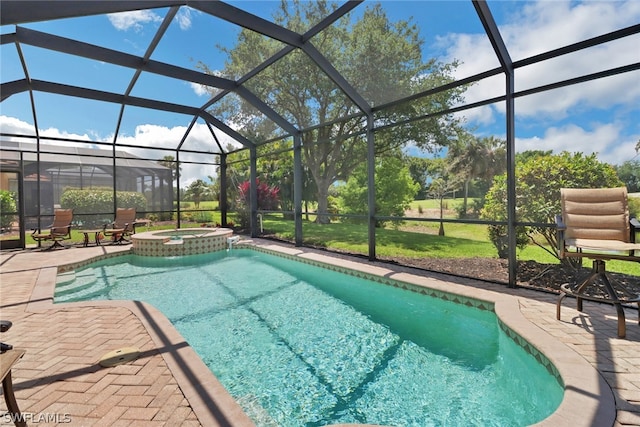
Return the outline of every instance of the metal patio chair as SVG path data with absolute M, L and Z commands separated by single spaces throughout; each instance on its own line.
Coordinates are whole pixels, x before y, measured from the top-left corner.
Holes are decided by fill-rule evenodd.
M 627 191 L 625 187 L 598 189 L 561 189 L 561 215 L 557 216 L 558 252 L 560 259 L 574 258 L 578 259 L 587 258 L 592 259 L 592 269 L 585 279 L 561 285 L 561 292 L 557 302 L 557 319 L 560 320 L 561 301 L 568 295 L 576 297 L 578 311 L 582 311 L 584 300 L 610 303 L 615 305 L 618 317 L 618 336 L 623 339 L 626 334 L 624 310 L 622 304 L 629 303 L 638 303 L 640 325 L 640 295 L 632 292 L 621 283 L 611 280 L 606 270 L 606 261 L 611 259 L 635 262 L 640 262 L 640 255 L 635 253 L 640 250 L 640 244 L 635 242 L 636 231 L 640 231 L 640 221 L 629 216 Z
M 113 241 L 113 244 L 121 244 L 130 241 L 126 238 L 135 233 L 136 208 L 117 208 L 115 219 L 111 224 L 105 224 L 103 231 L 104 237 L 111 237 Z
M 54 243 L 49 247 L 44 250 L 51 250 L 57 247 L 62 248 L 66 248 L 61 242 L 68 239 L 71 239 L 71 231 L 73 216 L 73 209 L 56 209 L 54 212 L 54 218 L 53 223 L 48 228 L 48 232 L 42 232 L 38 229 L 33 230 L 31 236 L 36 242 L 51 241 Z

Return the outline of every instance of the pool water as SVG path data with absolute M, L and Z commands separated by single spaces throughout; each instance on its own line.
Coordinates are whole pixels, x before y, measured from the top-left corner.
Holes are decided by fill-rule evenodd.
M 107 299 L 143 300 L 161 309 L 258 426 L 316 426 L 341 423 L 379 424 L 393 426 L 526 426 L 546 418 L 560 405 L 564 391 L 555 377 L 501 331 L 493 313 L 247 249 L 225 252 L 174 258 L 159 258 L 130 255 L 97 262 L 70 275 L 59 275 L 55 302 Z

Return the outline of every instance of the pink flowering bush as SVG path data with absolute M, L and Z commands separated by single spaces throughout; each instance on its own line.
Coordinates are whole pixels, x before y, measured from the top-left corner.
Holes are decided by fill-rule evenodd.
M 271 186 L 257 179 L 257 210 L 276 210 L 279 206 L 279 188 L 275 186 Z M 243 228 L 248 228 L 250 223 L 250 181 L 243 181 L 238 187 L 237 212 L 237 216 L 238 224 Z

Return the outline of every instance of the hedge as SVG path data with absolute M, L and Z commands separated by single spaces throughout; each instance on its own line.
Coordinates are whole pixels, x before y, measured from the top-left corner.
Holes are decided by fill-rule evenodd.
M 69 188 L 64 190 L 60 200 L 61 207 L 65 209 L 73 209 L 75 215 L 80 215 L 77 219 L 83 223 L 83 226 L 99 226 L 108 221 L 112 220 L 114 204 L 113 203 L 113 190 L 109 188 L 101 188 L 81 189 Z M 116 195 L 118 207 L 129 208 L 135 208 L 137 212 L 145 211 L 147 207 L 147 201 L 143 194 L 138 192 L 116 191 Z

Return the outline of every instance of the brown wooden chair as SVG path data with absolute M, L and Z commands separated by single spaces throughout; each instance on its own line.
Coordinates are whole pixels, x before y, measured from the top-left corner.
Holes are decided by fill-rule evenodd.
M 13 367 L 22 357 L 25 353 L 25 350 L 14 349 L 11 344 L 0 343 L 0 376 L 2 383 L 2 391 L 7 409 L 7 414 L 6 421 L 11 419 L 17 427 L 26 427 L 25 417 L 20 412 L 14 393 L 11 372 Z M 11 328 L 12 324 L 9 320 L 0 320 L 0 332 L 5 332 Z
M 114 244 L 121 244 L 128 241 L 127 237 L 135 233 L 136 208 L 117 208 L 116 213 L 115 220 L 111 223 L 104 226 L 103 234 L 107 237 L 107 236 L 112 238 Z
M 63 241 L 71 238 L 71 231 L 73 216 L 73 209 L 56 209 L 54 212 L 54 218 L 53 223 L 48 228 L 48 232 L 41 232 L 40 229 L 35 229 L 31 236 L 36 242 L 51 241 L 54 243 L 49 247 L 45 250 L 50 250 L 56 248 L 56 247 L 65 248 L 61 243 Z
M 640 262 L 640 256 L 635 253 L 640 250 L 640 244 L 635 242 L 636 231 L 640 231 L 640 221 L 629 216 L 627 191 L 625 187 L 598 189 L 561 189 L 561 215 L 557 217 L 558 251 L 560 259 L 575 258 L 581 260 L 586 257 L 592 260 L 592 269 L 585 279 L 561 285 L 561 293 L 557 302 L 557 317 L 559 321 L 562 300 L 568 295 L 576 296 L 577 300 L 577 309 L 582 312 L 583 300 L 599 301 L 614 304 L 618 315 L 618 336 L 623 339 L 626 335 L 625 316 L 622 304 L 640 302 L 640 295 L 631 292 L 620 283 L 611 280 L 606 271 L 606 261 L 612 259 L 636 262 Z M 640 323 L 640 304 L 639 305 L 639 325 Z

